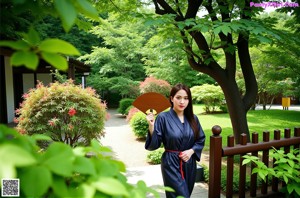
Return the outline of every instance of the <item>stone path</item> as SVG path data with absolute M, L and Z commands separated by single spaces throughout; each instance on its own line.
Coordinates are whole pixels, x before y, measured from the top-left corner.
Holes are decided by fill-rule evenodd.
M 109 109 L 108 112 L 110 115 L 110 119 L 106 121 L 105 126 L 106 136 L 99 141 L 104 145 L 102 146 L 107 146 L 111 148 L 115 153 L 115 157 L 119 160 L 125 163 L 126 167 L 132 167 L 149 166 L 146 160 L 146 157 L 149 152 L 144 147 L 144 141 L 138 141 L 135 136 L 126 120 L 125 116 L 118 113 L 116 109 Z

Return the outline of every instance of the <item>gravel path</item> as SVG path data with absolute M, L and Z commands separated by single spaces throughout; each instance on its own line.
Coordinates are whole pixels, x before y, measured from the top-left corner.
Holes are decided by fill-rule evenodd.
M 126 167 L 134 167 L 147 166 L 151 165 L 146 161 L 147 154 L 150 153 L 144 147 L 144 141 L 138 141 L 135 136 L 126 120 L 126 117 L 118 113 L 116 109 L 108 109 L 108 113 L 110 114 L 110 119 L 105 122 L 105 131 L 106 133 L 104 138 L 101 138 L 100 142 L 105 146 L 110 147 L 113 151 L 116 159 L 120 160 L 125 163 Z

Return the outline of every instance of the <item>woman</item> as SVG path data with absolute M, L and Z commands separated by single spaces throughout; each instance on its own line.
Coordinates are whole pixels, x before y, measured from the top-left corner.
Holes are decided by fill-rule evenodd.
M 171 198 L 179 196 L 182 196 L 186 198 L 190 197 L 195 184 L 196 174 L 196 160 L 200 161 L 201 154 L 205 141 L 205 135 L 197 117 L 193 114 L 192 99 L 190 89 L 186 86 L 182 84 L 177 84 L 171 90 L 170 95 L 171 109 L 167 112 L 163 112 L 158 115 L 154 122 L 154 114 L 147 114 L 147 119 L 149 126 L 149 130 L 145 145 L 146 150 L 154 150 L 160 147 L 162 142 L 166 151 L 162 154 L 161 164 L 161 168 L 164 184 L 166 186 L 170 187 L 176 191 L 174 192 L 166 192 L 166 197 Z

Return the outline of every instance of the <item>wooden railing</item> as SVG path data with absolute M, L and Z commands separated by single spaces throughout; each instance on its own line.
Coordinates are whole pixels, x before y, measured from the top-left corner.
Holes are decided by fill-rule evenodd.
M 214 126 L 212 129 L 213 134 L 210 138 L 209 175 L 209 198 L 216 198 L 220 197 L 221 189 L 221 166 L 223 157 L 227 157 L 227 174 L 226 197 L 233 197 L 233 178 L 234 158 L 235 154 L 240 156 L 239 183 L 239 198 L 245 197 L 246 169 L 246 165 L 242 165 L 242 156 L 248 153 L 257 157 L 259 151 L 262 151 L 262 160 L 266 166 L 269 166 L 269 150 L 273 148 L 279 149 L 283 147 L 286 153 L 290 152 L 290 147 L 300 148 L 300 128 L 294 128 L 294 137 L 291 137 L 291 129 L 284 129 L 284 138 L 281 138 L 280 130 L 274 130 L 274 140 L 270 140 L 270 133 L 267 131 L 263 132 L 263 142 L 258 142 L 258 133 L 252 133 L 252 139 L 251 143 L 247 143 L 247 138 L 245 134 L 240 135 L 240 144 L 234 145 L 234 136 L 228 136 L 227 141 L 227 147 L 222 148 L 222 138 L 220 135 L 222 130 L 220 126 Z M 263 182 L 261 188 L 261 195 L 268 195 L 278 191 L 278 187 L 279 183 L 277 178 L 272 178 L 272 189 L 269 193 L 267 183 Z M 250 183 L 250 197 L 256 197 L 257 193 L 257 174 L 251 174 Z M 255 165 L 251 165 L 251 173 L 254 166 Z

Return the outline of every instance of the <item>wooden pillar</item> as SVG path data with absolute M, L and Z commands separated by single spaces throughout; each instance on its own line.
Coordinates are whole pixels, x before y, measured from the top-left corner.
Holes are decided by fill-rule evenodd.
M 218 198 L 220 197 L 221 187 L 221 169 L 222 149 L 222 138 L 220 135 L 221 131 L 222 131 L 221 127 L 216 125 L 212 129 L 213 134 L 210 138 L 210 146 L 209 167 L 209 192 L 208 197 L 211 198 Z
M 70 78 L 74 80 L 75 80 L 75 66 L 73 64 L 69 64 L 68 71 L 68 79 L 70 79 Z

